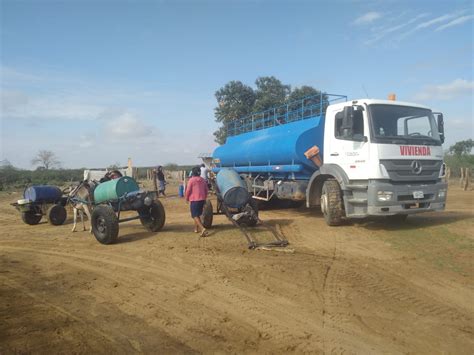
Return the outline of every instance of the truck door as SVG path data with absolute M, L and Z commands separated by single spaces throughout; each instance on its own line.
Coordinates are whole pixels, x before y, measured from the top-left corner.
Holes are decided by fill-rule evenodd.
M 344 110 L 334 111 L 334 116 L 331 115 L 334 120 L 331 125 L 331 120 L 327 120 L 328 125 L 325 130 L 325 140 L 328 144 L 325 147 L 324 157 L 325 159 L 324 163 L 339 165 L 346 173 L 350 180 L 367 180 L 369 175 L 369 148 L 368 137 L 369 128 L 366 109 L 361 105 L 353 106 L 352 114 L 351 127 L 349 127 L 343 122 L 344 114 Z

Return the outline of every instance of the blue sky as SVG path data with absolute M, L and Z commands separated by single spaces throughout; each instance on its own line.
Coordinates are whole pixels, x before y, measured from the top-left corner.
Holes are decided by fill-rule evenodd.
M 30 161 L 40 149 L 53 150 L 64 167 L 101 167 L 116 163 L 125 164 L 129 156 L 139 166 L 170 163 L 196 163 L 198 153 L 212 151 L 215 146 L 212 133 L 217 127 L 212 112 L 216 104 L 214 92 L 230 80 L 239 80 L 251 86 L 258 76 L 273 75 L 291 86 L 311 85 L 327 92 L 347 95 L 352 99 L 365 97 L 384 98 L 393 91 L 399 100 L 425 104 L 445 114 L 447 146 L 459 140 L 473 138 L 473 22 L 474 13 L 472 1 L 152 1 L 18 1 L 0 0 L 1 159 L 8 159 L 15 167 L 32 168 Z

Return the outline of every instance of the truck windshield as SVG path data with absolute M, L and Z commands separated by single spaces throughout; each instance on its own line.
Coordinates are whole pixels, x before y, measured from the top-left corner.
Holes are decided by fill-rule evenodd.
M 441 145 L 440 137 L 438 131 L 436 121 L 431 110 L 421 108 L 405 106 L 375 104 L 369 106 L 371 120 L 372 140 L 377 143 L 409 144 L 428 145 Z

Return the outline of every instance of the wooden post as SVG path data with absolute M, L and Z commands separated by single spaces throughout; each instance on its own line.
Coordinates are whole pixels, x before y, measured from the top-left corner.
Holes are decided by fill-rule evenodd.
M 448 167 L 446 169 L 446 181 L 449 185 L 449 181 L 451 177 L 451 169 L 452 168 Z
M 154 189 L 155 193 L 156 191 L 157 197 L 159 197 L 158 191 L 157 180 L 157 172 L 154 168 L 152 171 L 152 176 Z
M 470 186 L 470 169 L 466 167 L 465 169 L 464 176 L 464 181 L 463 190 L 466 191 L 467 191 L 469 186 Z

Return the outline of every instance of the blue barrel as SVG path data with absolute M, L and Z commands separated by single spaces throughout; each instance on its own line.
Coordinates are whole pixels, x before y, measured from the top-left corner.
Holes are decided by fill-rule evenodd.
M 224 204 L 228 207 L 235 208 L 239 208 L 246 204 L 249 199 L 249 195 L 246 184 L 240 177 L 238 173 L 234 170 L 229 168 L 222 168 L 218 173 L 216 177 L 216 182 L 219 189 L 220 195 L 222 199 Z
M 39 185 L 35 186 L 31 186 L 24 190 L 24 198 L 30 200 L 31 202 L 44 203 L 51 203 L 56 201 L 60 199 L 62 195 L 62 191 L 58 187 L 54 186 L 46 185 Z
M 181 184 L 180 184 L 178 189 L 178 193 L 179 197 L 184 197 L 184 186 Z

